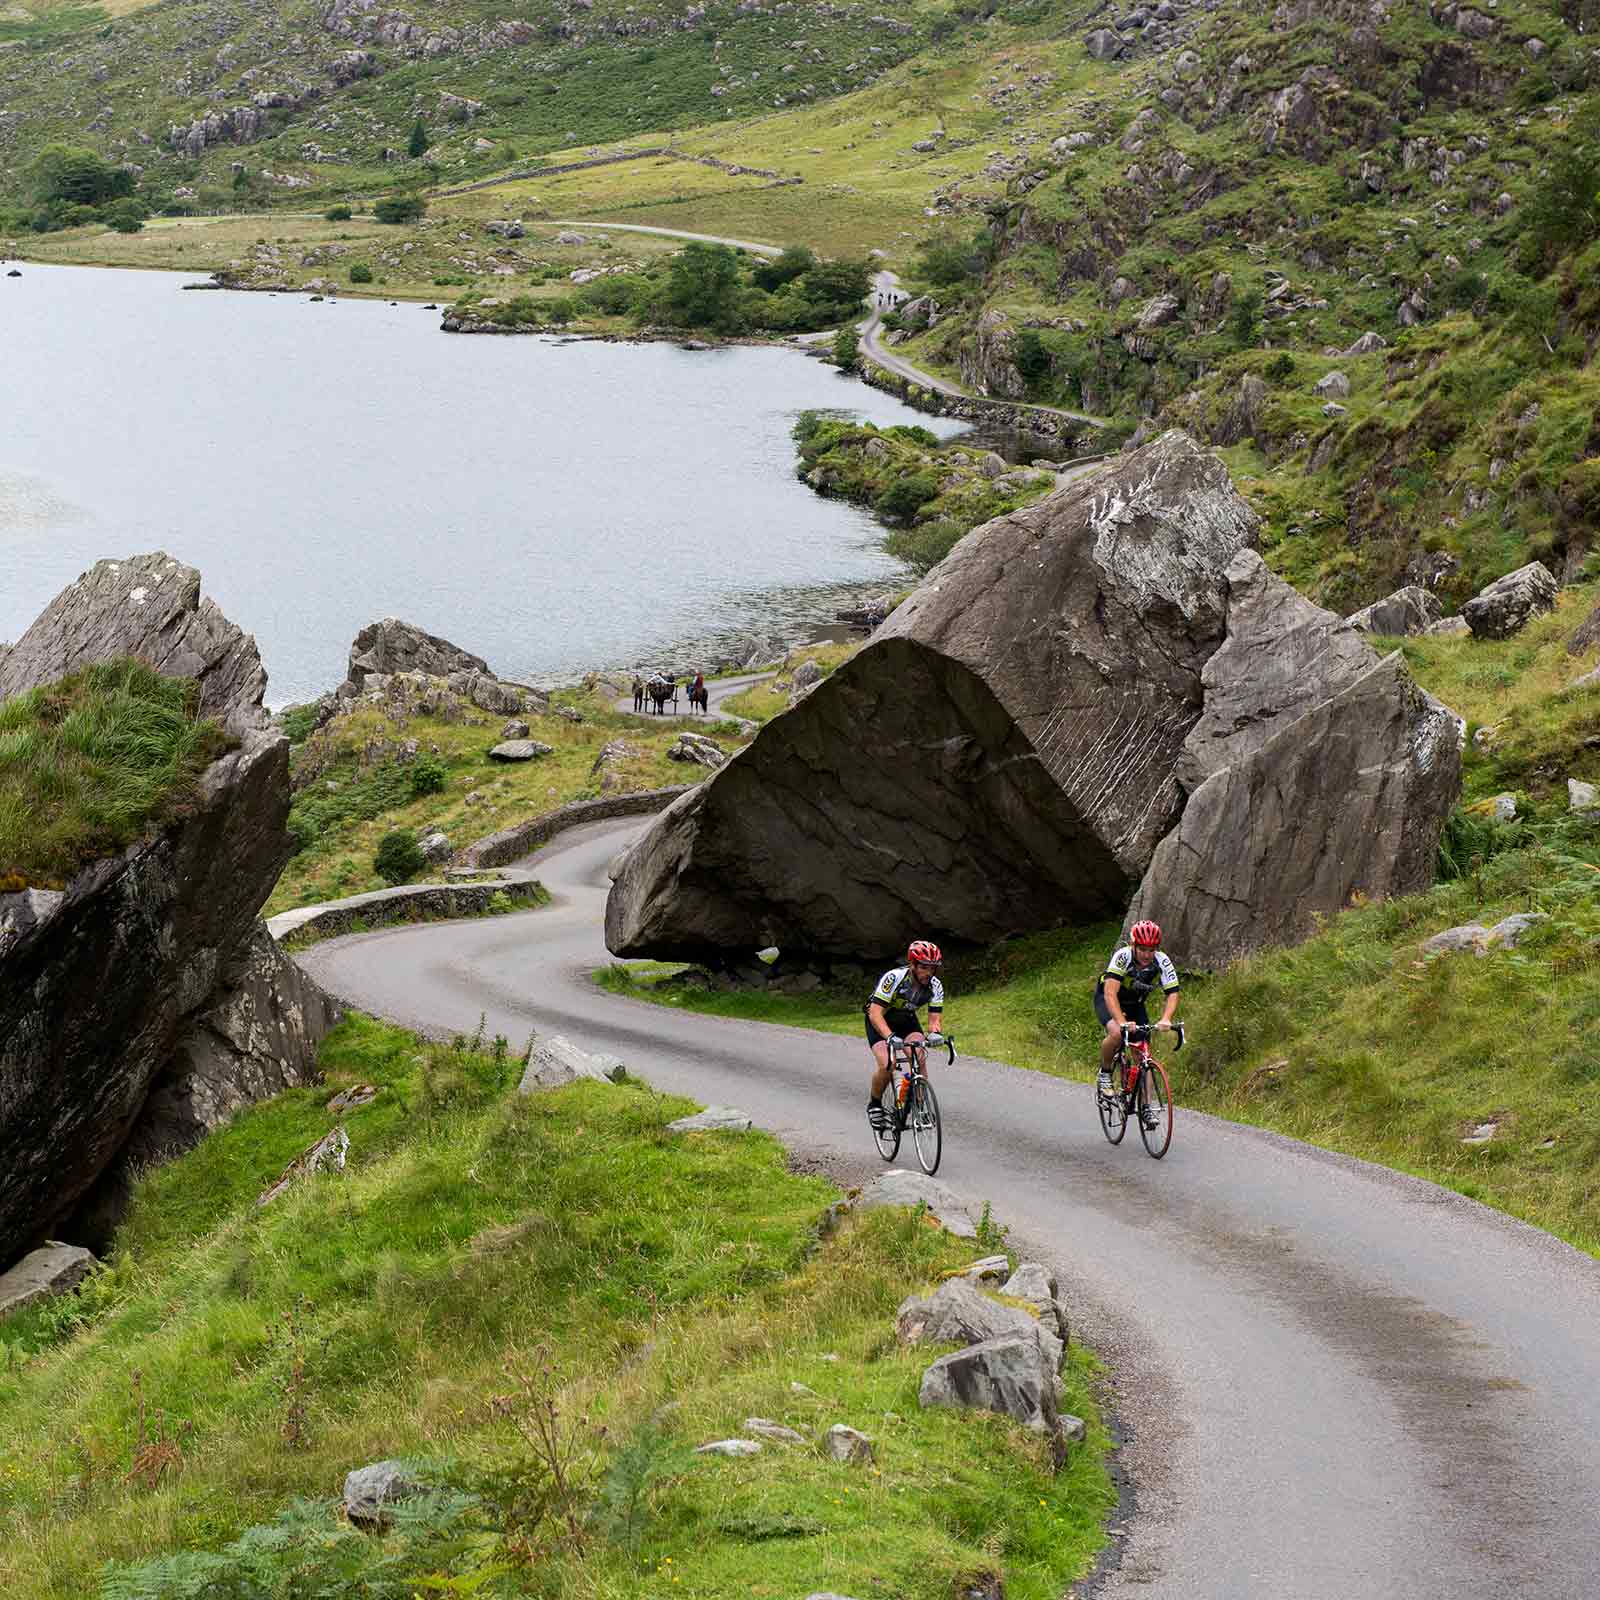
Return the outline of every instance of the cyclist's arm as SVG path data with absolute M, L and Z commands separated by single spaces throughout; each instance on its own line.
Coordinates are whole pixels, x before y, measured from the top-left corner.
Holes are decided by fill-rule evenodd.
M 1180 997 L 1178 976 L 1174 965 L 1164 953 L 1158 953 L 1158 959 L 1160 964 L 1165 995 L 1165 1007 L 1159 1026 L 1170 1027 L 1171 1021 L 1177 1009 Z
M 1109 974 L 1104 978 L 1103 994 L 1107 1008 L 1115 1022 L 1120 1025 L 1126 1025 L 1126 1019 L 1122 1011 L 1119 998 L 1122 985 L 1119 978 Z
M 931 1008 L 928 1014 L 928 1033 L 942 1033 L 942 1010 Z
M 870 1003 L 867 1014 L 870 1022 L 882 1040 L 886 1041 L 893 1036 L 892 1030 L 887 1023 L 882 1004 L 875 999 Z

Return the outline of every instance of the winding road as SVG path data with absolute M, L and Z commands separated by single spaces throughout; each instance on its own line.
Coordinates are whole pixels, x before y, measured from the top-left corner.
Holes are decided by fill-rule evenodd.
M 1600 1264 L 1550 1236 L 1426 1183 L 1264 1133 L 1182 1111 L 1183 1057 L 1172 1058 L 1180 1106 L 1168 1159 L 1150 1162 L 1134 1135 L 1114 1150 L 1101 1138 L 1089 1088 L 972 1058 L 937 1071 L 947 1128 L 941 1178 L 978 1208 L 989 1200 L 1018 1243 L 1059 1272 L 1076 1334 L 1098 1350 L 1112 1371 L 1126 1488 L 1106 1566 L 1072 1593 L 1122 1600 L 1591 1600 L 1600 1580 Z M 430 1031 L 503 1033 L 516 1044 L 533 1028 L 616 1054 L 660 1088 L 741 1107 L 790 1146 L 854 1181 L 876 1168 L 863 1115 L 865 1051 L 861 1040 L 678 1012 L 603 993 L 586 976 L 608 960 L 601 936 L 607 864 L 650 820 L 630 819 L 570 831 L 530 859 L 555 898 L 536 913 L 368 933 L 319 945 L 296 958 L 328 988 L 363 1008 Z M 960 1036 L 960 994 L 947 1015 Z

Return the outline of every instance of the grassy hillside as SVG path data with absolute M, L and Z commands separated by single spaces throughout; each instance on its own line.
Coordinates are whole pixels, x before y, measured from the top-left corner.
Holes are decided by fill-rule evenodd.
M 525 1100 L 508 1092 L 521 1067 L 501 1042 L 442 1046 L 357 1018 L 330 1036 L 321 1055 L 328 1082 L 257 1107 L 143 1184 L 111 1265 L 74 1297 L 23 1313 L 0 1329 L 0 1587 L 19 1600 L 195 1596 L 251 1570 L 261 1593 L 470 1594 L 751 1596 L 888 1588 L 908 1600 L 946 1600 L 960 1577 L 1002 1571 L 1008 1596 L 1051 1600 L 1087 1565 L 1111 1500 L 1087 1357 L 1074 1351 L 1066 1405 L 1091 1419 L 1090 1443 L 1053 1477 L 1030 1434 L 998 1418 L 921 1411 L 915 1393 L 927 1356 L 898 1348 L 891 1319 L 902 1296 L 973 1256 L 913 1213 L 873 1213 L 820 1239 L 828 1184 L 786 1172 L 782 1150 L 764 1134 L 670 1136 L 664 1123 L 691 1108 L 638 1084 L 585 1084 Z M 398 1455 L 441 1489 L 383 1537 L 351 1529 L 330 1506 L 348 1468 Z M 751 1414 L 786 1423 L 808 1440 L 840 1421 L 875 1438 L 874 1467 L 842 1468 L 809 1444 L 740 1461 L 690 1455 L 692 1445 L 738 1434 Z M 371 1104 L 346 1116 L 352 1150 L 345 1170 L 307 1178 L 262 1210 L 256 1195 L 336 1121 L 328 1096 L 363 1081 L 379 1089 Z

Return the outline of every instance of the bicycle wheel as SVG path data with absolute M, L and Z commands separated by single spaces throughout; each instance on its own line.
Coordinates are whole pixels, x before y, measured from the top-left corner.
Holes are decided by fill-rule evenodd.
M 1109 1095 L 1103 1094 L 1096 1087 L 1096 1102 L 1102 1128 L 1108 1141 L 1114 1146 L 1120 1143 L 1126 1131 L 1126 1114 L 1124 1094 L 1125 1065 L 1120 1056 L 1114 1063 L 1112 1070 L 1112 1088 Z
M 873 1137 L 879 1153 L 884 1161 L 895 1160 L 900 1145 L 902 1130 L 902 1121 L 895 1099 L 895 1083 L 892 1074 L 889 1084 L 879 1101 L 886 1114 L 885 1127 L 873 1129 Z
M 1147 1152 L 1152 1158 L 1159 1159 L 1165 1155 L 1171 1141 L 1173 1116 L 1168 1079 L 1161 1064 L 1153 1059 L 1148 1061 L 1140 1075 L 1137 1093 L 1141 1136 Z
M 919 1163 L 925 1173 L 931 1176 L 938 1168 L 942 1150 L 942 1127 L 937 1099 L 931 1083 L 925 1078 L 918 1076 L 912 1086 L 909 1119 Z

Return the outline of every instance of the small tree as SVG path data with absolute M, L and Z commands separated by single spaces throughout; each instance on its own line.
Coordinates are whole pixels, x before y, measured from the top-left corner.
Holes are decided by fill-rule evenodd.
M 411 832 L 404 830 L 393 830 L 383 836 L 379 843 L 373 862 L 374 871 L 391 884 L 405 883 L 419 875 L 425 863 L 419 844 Z
M 58 144 L 44 146 L 29 166 L 28 175 L 35 197 L 45 204 L 57 202 L 93 205 L 131 194 L 134 186 L 133 174 L 123 167 L 110 164 L 88 149 Z
M 419 219 L 426 213 L 427 201 L 419 195 L 392 196 L 378 201 L 373 208 L 373 214 L 376 221 L 387 224 L 401 224 Z
M 367 284 L 373 282 L 373 272 L 370 265 L 358 262 L 351 265 L 348 273 L 349 281 L 353 284 Z
M 423 755 L 417 757 L 409 767 L 407 776 L 409 792 L 413 798 L 444 791 L 447 781 L 447 769 L 443 761 L 431 755 Z
M 842 370 L 849 371 L 856 367 L 859 357 L 859 339 L 855 325 L 848 322 L 838 329 L 834 337 L 832 350 L 834 363 Z
M 332 206 L 324 213 L 325 219 L 330 222 L 339 222 L 351 220 L 353 210 L 347 205 L 341 205 Z
M 1259 314 L 1261 302 L 1259 294 L 1250 293 L 1239 296 L 1230 319 L 1232 333 L 1236 346 L 1240 349 L 1253 348 L 1258 341 L 1260 332 Z
M 1017 336 L 1012 345 L 1012 361 L 1023 381 L 1027 391 L 1031 394 L 1049 376 L 1051 369 L 1051 354 L 1035 329 L 1024 329 Z
M 124 197 L 114 201 L 105 208 L 104 219 L 113 230 L 123 234 L 131 234 L 143 230 L 146 209 L 139 201 L 131 197 Z
M 407 146 L 407 156 L 414 160 L 420 158 L 431 145 L 422 119 L 419 115 L 411 129 Z

